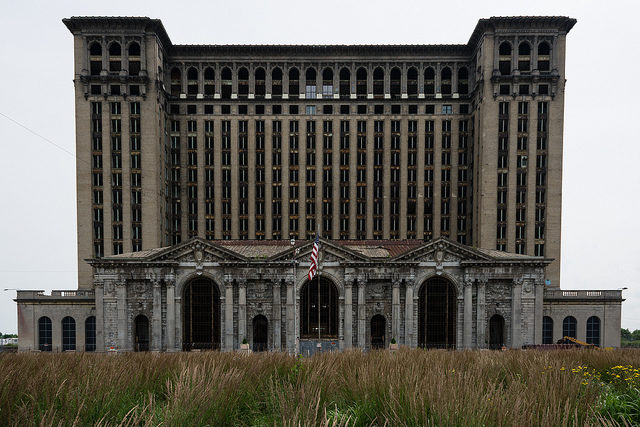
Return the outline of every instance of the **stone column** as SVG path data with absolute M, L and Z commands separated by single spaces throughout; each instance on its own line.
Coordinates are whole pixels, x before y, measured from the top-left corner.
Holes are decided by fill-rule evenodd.
M 522 280 L 514 280 L 512 290 L 512 303 L 511 318 L 512 333 L 511 348 L 519 348 L 522 346 L 521 327 L 521 313 L 522 315 L 521 306 Z
M 413 296 L 414 292 L 412 284 L 408 282 L 406 283 L 405 304 L 405 345 L 411 347 L 415 346 L 414 338 L 415 334 L 415 327 L 413 319 Z
M 224 351 L 233 351 L 234 344 L 233 329 L 233 283 L 231 279 L 226 279 L 225 284 L 225 337 L 224 344 L 225 346 Z
M 542 280 L 535 283 L 534 287 L 535 291 L 534 324 L 535 322 L 534 331 L 534 344 L 542 344 L 542 323 L 544 314 L 543 310 L 544 294 L 544 281 Z
M 166 328 L 167 332 L 166 339 L 166 347 L 167 351 L 172 351 L 177 350 L 175 341 L 176 333 L 176 323 L 175 300 L 175 282 L 171 280 L 166 282 Z
M 473 321 L 472 316 L 473 318 L 472 292 L 473 288 L 473 281 L 467 278 L 464 283 L 464 323 L 463 342 L 463 346 L 466 350 L 472 347 L 473 335 L 472 331 Z
M 393 280 L 392 299 L 392 336 L 391 338 L 396 340 L 396 342 L 399 342 L 400 338 L 401 311 L 400 302 L 400 288 L 401 280 Z
M 152 351 L 160 351 L 162 347 L 161 313 L 162 308 L 161 305 L 161 284 L 159 280 L 152 280 L 153 294 L 152 322 L 151 335 L 151 347 Z
M 96 317 L 96 352 L 105 352 L 104 331 L 104 283 L 100 282 L 94 283 L 95 295 Z M 33 348 L 37 348 L 37 345 Z
M 121 282 L 116 284 L 117 300 L 117 304 L 118 344 L 118 350 L 120 351 L 129 349 L 127 347 L 127 317 L 126 302 L 126 283 Z
M 239 281 L 239 292 L 238 315 L 238 343 L 242 342 L 243 339 L 247 338 L 247 332 L 246 328 L 247 322 L 247 317 L 246 294 L 246 280 Z
M 293 279 L 287 283 L 286 308 L 286 343 L 287 351 L 292 355 L 295 351 L 295 322 L 294 315 L 295 293 L 295 283 Z
M 481 280 L 477 282 L 477 288 L 476 327 L 476 348 L 486 348 L 486 281 Z
M 281 307 L 280 284 L 279 280 L 272 283 L 273 299 L 272 309 L 273 335 L 273 350 L 277 351 L 281 351 Z
M 352 348 L 353 340 L 352 334 L 353 330 L 352 317 L 352 283 L 349 279 L 345 282 L 344 305 L 344 348 L 348 349 Z
M 365 293 L 366 285 L 364 279 L 360 279 L 358 282 L 358 340 L 357 340 L 359 348 L 364 349 L 366 345 L 366 316 Z

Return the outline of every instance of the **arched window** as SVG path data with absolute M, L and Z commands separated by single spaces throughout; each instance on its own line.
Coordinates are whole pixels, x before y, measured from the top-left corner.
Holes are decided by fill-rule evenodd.
M 62 323 L 62 337 L 63 351 L 68 351 L 76 349 L 76 326 L 75 321 L 72 317 L 68 316 L 63 318 Z
M 441 91 L 442 95 L 450 95 L 452 90 L 452 79 L 451 81 L 452 74 L 451 69 L 448 67 L 444 67 L 441 71 Z
M 271 71 L 272 77 L 272 97 L 280 98 L 282 95 L 282 86 L 283 73 L 280 68 L 276 67 Z
M 109 45 L 109 72 L 119 72 L 121 69 L 121 47 L 119 43 L 114 42 Z
M 356 73 L 356 94 L 358 98 L 366 98 L 367 94 L 367 71 L 364 67 L 360 67 Z
M 192 349 L 219 349 L 220 343 L 220 300 L 217 286 L 211 280 L 204 278 L 199 278 L 193 280 L 186 285 L 184 293 L 183 302 L 184 313 L 183 314 L 183 350 L 188 351 Z
M 458 83 L 457 81 L 458 87 L 457 92 L 460 94 L 464 95 L 468 94 L 469 89 L 468 74 L 468 69 L 465 67 L 461 67 L 458 71 Z
M 299 78 L 300 73 L 298 69 L 294 67 L 289 70 L 289 98 L 298 98 L 300 93 Z
M 322 92 L 323 98 L 328 99 L 333 98 L 333 70 L 327 66 L 322 72 L 322 80 L 323 78 L 322 87 Z
M 509 42 L 503 41 L 499 46 L 499 71 L 501 75 L 511 75 L 511 58 L 512 48 Z
M 337 338 L 338 334 L 338 292 L 336 286 L 329 280 L 321 277 L 320 279 L 316 278 L 306 283 L 301 290 L 301 327 L 300 336 L 303 338 L 315 339 L 322 338 Z
M 255 81 L 255 96 L 263 99 L 266 92 L 266 73 L 263 67 L 259 67 L 254 71 Z
M 565 337 L 577 338 L 577 322 L 574 316 L 567 316 L 563 321 L 563 325 L 562 336 Z
M 457 293 L 453 284 L 444 278 L 438 277 L 427 280 L 422 286 L 418 294 L 418 344 L 421 347 L 434 348 L 455 348 L 456 344 L 456 313 Z
M 194 67 L 190 67 L 187 71 L 187 95 L 196 95 L 198 92 L 198 70 Z
M 98 42 L 92 42 L 89 48 L 90 62 L 90 74 L 93 76 L 99 76 L 102 69 L 102 45 Z
M 39 349 L 40 351 L 51 352 L 52 350 L 52 323 L 49 317 L 44 316 L 38 319 L 38 337 Z
M 139 74 L 141 67 L 141 61 L 140 56 L 141 52 L 140 45 L 136 42 L 131 42 L 128 47 L 128 60 L 129 64 L 128 69 L 130 75 L 135 76 Z
M 586 343 L 593 344 L 600 347 L 600 327 L 601 323 L 599 317 L 595 316 L 592 316 L 587 319 L 586 328 Z
M 317 99 L 316 92 L 316 78 L 317 74 L 315 68 L 307 68 L 305 75 L 305 99 Z
M 519 44 L 518 49 L 518 70 L 522 72 L 526 72 L 530 71 L 531 56 L 531 47 L 528 42 L 524 41 Z
M 221 76 L 221 99 L 230 99 L 232 92 L 232 73 L 230 68 L 226 67 L 222 69 Z
M 215 72 L 213 68 L 207 67 L 204 71 L 204 95 L 211 96 L 215 95 Z
M 373 93 L 375 98 L 384 98 L 384 70 L 380 67 L 374 68 L 373 77 Z
M 418 94 L 418 70 L 414 67 L 410 67 L 407 71 L 407 92 L 409 97 L 412 98 L 416 97 Z
M 427 95 L 435 95 L 435 70 L 431 67 L 426 67 L 424 74 L 424 93 Z
M 349 98 L 351 90 L 350 87 L 350 70 L 345 67 L 340 70 L 339 79 L 340 77 L 340 87 L 339 92 L 341 98 Z
M 249 89 L 249 73 L 246 67 L 241 67 L 238 71 L 238 98 L 244 98 L 248 97 Z
M 548 42 L 543 42 L 538 45 L 538 71 L 550 71 L 550 46 Z
M 139 351 L 149 351 L 149 339 L 150 335 L 149 330 L 149 319 L 144 315 L 140 314 L 134 318 L 134 350 L 138 352 Z
M 553 344 L 553 319 L 548 316 L 543 316 L 542 333 L 542 344 Z
M 181 72 L 179 68 L 176 67 L 172 69 L 170 74 L 171 78 L 171 95 L 174 96 L 179 96 L 182 91 Z
M 400 98 L 401 92 L 401 78 L 402 74 L 399 68 L 395 67 L 391 69 L 390 76 L 390 93 L 392 98 Z
M 92 352 L 96 350 L 96 320 L 95 316 L 89 316 L 85 321 L 85 351 Z

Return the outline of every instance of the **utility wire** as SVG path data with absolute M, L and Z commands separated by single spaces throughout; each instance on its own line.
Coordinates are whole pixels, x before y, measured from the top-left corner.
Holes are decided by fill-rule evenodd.
M 70 155 L 79 160 L 87 164 L 90 164 L 87 161 L 78 157 L 73 153 L 63 147 L 59 145 L 47 138 L 34 131 L 28 127 L 15 120 L 9 116 L 1 112 L 0 111 L 0 115 L 4 117 L 8 120 L 21 127 L 32 134 L 40 138 L 48 143 Z

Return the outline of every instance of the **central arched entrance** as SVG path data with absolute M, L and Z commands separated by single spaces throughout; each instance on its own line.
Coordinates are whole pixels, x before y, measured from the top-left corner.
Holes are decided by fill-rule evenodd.
M 143 314 L 139 314 L 134 320 L 135 333 L 134 340 L 134 351 L 149 351 L 149 321 L 147 317 Z
M 204 278 L 197 278 L 188 283 L 185 287 L 183 301 L 184 312 L 183 323 L 183 350 L 188 351 L 195 349 L 220 349 L 220 301 L 218 288 L 210 279 Z
M 254 352 L 267 351 L 268 349 L 268 322 L 267 318 L 263 315 L 258 315 L 253 318 L 253 343 L 252 348 Z
M 436 277 L 427 280 L 420 289 L 418 297 L 419 298 L 418 313 L 418 346 L 426 348 L 455 348 L 456 344 L 456 334 L 457 292 L 455 286 L 448 280 L 440 277 Z
M 300 335 L 301 339 L 330 339 L 338 337 L 338 291 L 333 282 L 325 278 L 316 278 L 304 284 L 301 290 L 300 303 Z
M 381 349 L 385 348 L 385 336 L 386 320 L 384 316 L 380 314 L 372 316 L 371 323 L 371 349 Z
M 490 318 L 489 325 L 489 349 L 501 349 L 505 343 L 504 334 L 504 330 L 505 322 L 503 317 L 499 314 L 495 314 Z

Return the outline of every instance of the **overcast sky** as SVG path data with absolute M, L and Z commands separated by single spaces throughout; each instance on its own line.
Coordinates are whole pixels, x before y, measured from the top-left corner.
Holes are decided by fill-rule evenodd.
M 579 20 L 567 39 L 563 193 L 561 288 L 566 289 L 614 289 L 626 287 L 621 326 L 640 330 L 640 234 L 637 222 L 640 205 L 640 140 L 638 134 L 640 86 L 636 80 L 640 65 L 640 28 L 635 17 L 640 8 L 634 1 L 451 1 L 305 1 L 157 1 L 139 4 L 129 1 L 4 1 L 0 11 L 0 267 L 0 332 L 16 332 L 15 289 L 77 289 L 75 179 L 75 154 L 74 125 L 72 36 L 60 20 L 65 17 L 89 15 L 116 16 L 147 16 L 161 19 L 173 43 L 182 44 L 437 44 L 466 43 L 479 18 L 518 15 L 566 15 Z

